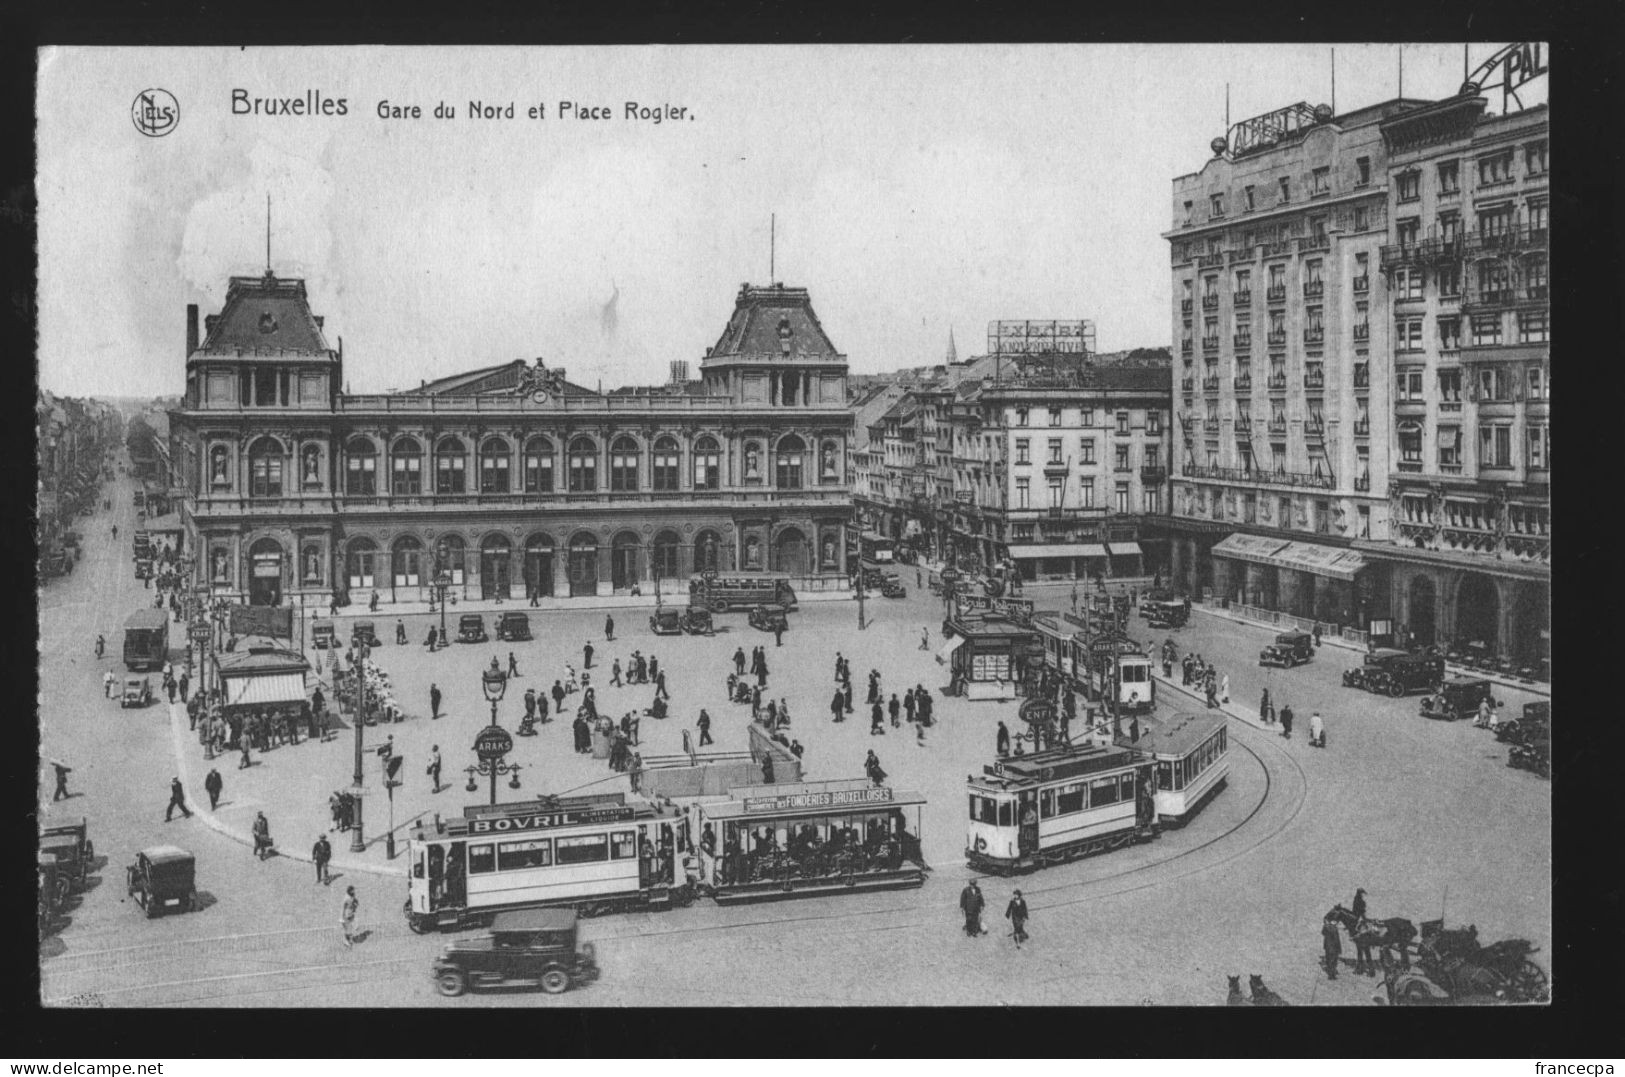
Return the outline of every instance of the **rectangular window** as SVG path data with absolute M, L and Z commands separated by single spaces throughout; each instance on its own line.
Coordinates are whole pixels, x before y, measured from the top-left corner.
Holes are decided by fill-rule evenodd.
M 543 867 L 549 866 L 552 862 L 551 840 L 546 839 L 506 842 L 499 845 L 497 852 L 497 870 L 504 871 Z
M 1356 186 L 1364 186 L 1370 184 L 1371 174 L 1371 165 L 1369 157 L 1358 157 L 1356 161 Z
M 1527 215 L 1528 225 L 1531 231 L 1537 233 L 1545 233 L 1549 227 L 1549 211 L 1547 202 L 1530 202 L 1527 208 Z
M 1422 349 L 1422 319 L 1417 318 L 1399 320 L 1396 324 L 1395 331 L 1395 351 L 1413 351 Z
M 1115 488 L 1115 511 L 1126 514 L 1129 510 L 1129 482 L 1118 482 Z
M 1441 468 L 1457 469 L 1461 466 L 1460 428 L 1453 426 L 1441 426 L 1438 430 L 1438 462 Z
M 1436 266 L 1435 271 L 1438 287 L 1438 292 L 1441 297 L 1460 297 L 1462 289 L 1462 271 L 1459 262 Z
M 1398 432 L 1402 463 L 1419 465 L 1422 457 L 1422 434 L 1419 424 L 1409 423 L 1401 426 Z
M 1080 426 L 1085 427 L 1091 427 L 1095 425 L 1094 410 L 1092 407 L 1086 407 L 1081 410 L 1080 417 Z
M 1125 435 L 1129 433 L 1130 412 L 1126 411 L 1119 411 L 1116 415 L 1116 432 L 1121 435 Z
M 1448 351 L 1460 349 L 1461 321 L 1460 317 L 1440 317 L 1437 321 L 1437 329 L 1440 349 Z
M 251 495 L 258 497 L 276 497 L 282 494 L 282 456 L 266 454 L 253 457 L 251 468 Z
M 1095 504 L 1094 492 L 1096 488 L 1093 477 L 1087 477 L 1079 479 L 1080 505 L 1084 508 L 1093 508 Z
M 1095 780 L 1090 783 L 1090 802 L 1092 807 L 1116 803 L 1119 799 L 1119 786 L 1116 776 Z
M 1210 196 L 1211 217 L 1221 217 L 1225 215 L 1225 201 L 1223 193 L 1215 193 Z
M 1160 411 L 1153 409 L 1146 412 L 1146 433 L 1149 435 L 1160 435 L 1162 431 L 1162 420 Z
M 392 492 L 397 495 L 415 496 L 422 492 L 421 456 L 413 456 L 395 456 L 392 460 Z
M 612 832 L 611 837 L 611 859 L 635 859 L 637 855 L 637 832 L 631 830 Z
M 1526 174 L 1530 176 L 1537 176 L 1544 175 L 1547 171 L 1548 142 L 1543 140 L 1538 142 L 1527 144 L 1524 148 Z
M 481 455 L 481 492 L 489 494 L 496 493 L 508 493 L 509 461 L 507 455 Z
M 662 448 L 657 445 L 652 458 L 652 468 L 653 490 L 665 492 L 676 492 L 679 488 L 679 453 L 673 448 Z
M 1054 427 L 1062 426 L 1062 409 L 1057 407 L 1050 407 L 1048 411 L 1049 426 Z
M 1279 202 L 1284 203 L 1288 203 L 1291 199 L 1291 186 L 1290 177 L 1283 176 L 1278 179 Z
M 1461 397 L 1461 370 L 1441 370 L 1438 374 L 1439 397 L 1442 405 L 1456 404 L 1459 408 Z
M 1508 267 L 1501 263 L 1487 262 L 1479 265 L 1477 281 L 1480 301 L 1488 303 L 1504 302 L 1511 299 L 1510 282 L 1510 273 Z
M 1542 424 L 1530 424 L 1527 428 L 1527 467 L 1531 469 L 1545 469 L 1549 467 L 1546 450 L 1548 426 Z
M 1019 465 L 1030 463 L 1030 440 L 1023 438 L 1015 440 L 1016 456 L 1015 463 Z
M 1398 398 L 1403 401 L 1414 401 L 1419 402 L 1423 400 L 1423 372 L 1420 370 L 1398 371 L 1395 379 Z
M 1158 467 L 1160 463 L 1160 446 L 1153 444 L 1149 444 L 1144 447 L 1144 467 L 1154 469 Z
M 1508 150 L 1478 159 L 1478 181 L 1481 186 L 1498 184 L 1508 182 L 1513 178 L 1511 174 L 1513 153 Z
M 1063 479 L 1058 476 L 1047 479 L 1048 491 L 1048 507 L 1057 508 L 1063 506 Z
M 629 492 L 636 491 L 638 487 L 638 469 L 639 457 L 637 452 L 611 452 L 611 490 L 615 492 Z
M 1255 186 L 1249 185 L 1244 188 L 1244 197 L 1246 210 L 1251 211 L 1255 209 Z
M 1477 215 L 1478 229 L 1486 238 L 1506 236 L 1510 231 L 1513 223 L 1513 208 L 1509 203 L 1480 211 Z
M 347 474 L 346 493 L 353 495 L 369 496 L 376 494 L 376 457 L 369 455 L 363 456 L 349 455 L 347 459 Z
M 1048 462 L 1052 464 L 1059 464 L 1063 462 L 1062 452 L 1063 450 L 1063 443 L 1061 438 L 1052 438 L 1048 440 L 1047 448 L 1048 450 Z
M 1025 407 L 1019 407 L 1015 409 L 1015 425 L 1019 427 L 1025 427 L 1029 425 L 1029 409 Z
M 1547 386 L 1544 379 L 1542 366 L 1536 365 L 1530 365 L 1527 370 L 1528 399 L 1533 400 L 1547 399 Z
M 1523 282 L 1525 290 L 1525 298 L 1529 300 L 1545 300 L 1549 297 L 1548 280 L 1548 263 L 1543 259 L 1530 259 L 1523 266 Z
M 1423 298 L 1423 271 L 1413 267 L 1403 267 L 1394 269 L 1394 291 L 1393 298 L 1400 300 L 1418 300 Z
M 1115 470 L 1122 471 L 1129 470 L 1130 466 L 1129 457 L 1130 447 L 1125 444 L 1115 445 Z
M 1549 343 L 1549 313 L 1542 311 L 1537 312 L 1523 312 L 1518 315 L 1519 343 Z
M 577 451 L 571 453 L 569 460 L 569 488 L 571 493 L 596 491 L 596 457 L 592 452 Z
M 1086 787 L 1083 783 L 1061 787 L 1057 793 L 1057 813 L 1062 815 L 1073 814 L 1083 811 L 1087 805 L 1086 800 Z
M 1015 483 L 1018 509 L 1026 509 L 1030 507 L 1030 481 L 1027 477 L 1016 478 Z
M 1484 401 L 1503 401 L 1510 398 L 1510 380 L 1499 367 L 1486 366 L 1479 369 L 1478 387 L 1480 399 Z
M 481 874 L 490 873 L 496 871 L 495 848 L 494 844 L 469 844 L 467 856 L 469 874 Z
M 524 489 L 528 493 L 551 493 L 554 487 L 553 455 L 549 452 L 528 452 L 525 457 Z
M 1477 346 L 1493 346 L 1502 344 L 1502 318 L 1497 314 L 1476 315 L 1471 318 L 1472 345 Z
M 1407 218 L 1396 222 L 1396 237 L 1401 246 L 1414 246 L 1418 243 L 1420 235 L 1420 218 Z
M 560 865 L 582 863 L 603 862 L 608 860 L 608 838 L 603 834 L 562 837 L 556 839 L 557 851 L 556 862 Z
M 1193 202 L 1188 200 L 1183 202 L 1183 212 L 1184 210 L 1183 223 L 1186 227 L 1194 224 L 1193 207 Z
M 1354 208 L 1353 217 L 1353 230 L 1356 232 L 1364 232 L 1369 230 L 1370 224 L 1368 207 L 1358 206 Z
M 1329 194 L 1330 190 L 1328 165 L 1313 168 L 1311 176 L 1312 185 L 1311 192 L 1313 196 L 1319 196 Z
M 1460 192 L 1460 175 L 1459 162 L 1455 161 L 1441 162 L 1437 167 L 1438 188 L 1441 194 L 1455 194 Z
M 437 456 L 437 494 L 460 494 L 465 492 L 465 458 L 460 456 Z
M 1081 453 L 1081 463 L 1086 464 L 1095 464 L 1095 438 L 1083 438 L 1080 443 Z
M 1420 196 L 1420 172 L 1410 171 L 1397 175 L 1396 180 L 1396 195 L 1399 202 L 1408 202 L 1417 200 Z
M 699 490 L 716 490 L 720 488 L 720 476 L 719 455 L 714 449 L 704 447 L 695 449 L 693 456 L 694 468 L 694 489 Z

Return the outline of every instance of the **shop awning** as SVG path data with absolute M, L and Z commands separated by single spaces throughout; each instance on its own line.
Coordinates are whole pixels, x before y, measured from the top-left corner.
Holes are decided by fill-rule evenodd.
M 1111 554 L 1115 556 L 1142 556 L 1142 551 L 1137 542 L 1113 542 L 1107 544 Z
M 1016 546 L 1009 547 L 1009 556 L 1014 559 L 1066 558 L 1077 557 L 1107 557 L 1107 550 L 1104 545 L 1096 543 L 1076 543 L 1070 544 Z
M 937 651 L 937 658 L 939 662 L 947 662 L 950 656 L 955 650 L 966 642 L 966 637 L 962 634 L 957 634 Z
M 1211 552 L 1216 555 L 1351 581 L 1365 563 L 1363 556 L 1355 550 L 1304 542 L 1289 542 L 1278 539 L 1235 533 L 1214 546 Z
M 306 701 L 305 676 L 302 672 L 289 672 L 237 678 L 225 678 L 226 705 L 249 705 L 299 703 Z

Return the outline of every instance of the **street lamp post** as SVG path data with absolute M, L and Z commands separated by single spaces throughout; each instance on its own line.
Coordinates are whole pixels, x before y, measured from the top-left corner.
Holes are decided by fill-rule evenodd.
M 490 780 L 490 805 L 497 804 L 497 778 L 505 774 L 511 774 L 510 789 L 520 789 L 519 773 L 522 765 L 504 763 L 503 759 L 513 748 L 512 736 L 498 724 L 497 705 L 505 693 L 507 677 L 501 670 L 497 659 L 493 657 L 491 666 L 482 676 L 482 691 L 492 706 L 491 724 L 477 735 L 473 748 L 479 762 L 464 769 L 468 776 L 467 792 L 477 792 L 476 776 L 488 776 Z
M 356 682 L 356 698 L 354 718 L 355 737 L 354 753 L 353 792 L 355 809 L 352 825 L 352 838 L 350 852 L 363 853 L 365 848 L 363 829 L 363 731 L 365 722 L 364 669 L 367 647 L 364 642 L 357 645 L 357 662 L 351 669 Z
M 441 540 L 437 547 L 437 555 L 438 567 L 436 577 L 436 585 L 438 589 L 441 619 L 440 630 L 437 647 L 446 643 L 446 601 L 451 581 L 448 563 L 449 553 L 449 544 Z

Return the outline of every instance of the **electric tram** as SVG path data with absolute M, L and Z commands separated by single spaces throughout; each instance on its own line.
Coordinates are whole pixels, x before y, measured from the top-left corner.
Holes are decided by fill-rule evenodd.
M 416 934 L 485 922 L 502 910 L 569 905 L 588 916 L 623 910 L 657 911 L 688 904 L 694 895 L 678 864 L 677 840 L 683 821 L 674 808 L 617 793 L 464 808 L 463 818 L 419 822 L 411 834 L 408 849 L 408 896 L 404 914 Z
M 1221 713 L 1181 713 L 1143 734 L 1135 747 L 1155 761 L 1155 785 L 1153 799 L 1159 824 L 1166 827 L 1183 825 L 1227 783 L 1228 768 L 1227 718 Z
M 1031 622 L 1043 645 L 1045 666 L 1081 690 L 1090 702 L 1104 703 L 1108 708 L 1115 697 L 1117 713 L 1127 716 L 1150 713 L 1156 706 L 1156 687 L 1152 672 L 1153 659 L 1142 651 L 1138 644 L 1114 629 L 1092 632 L 1090 623 L 1069 613 L 1039 615 Z

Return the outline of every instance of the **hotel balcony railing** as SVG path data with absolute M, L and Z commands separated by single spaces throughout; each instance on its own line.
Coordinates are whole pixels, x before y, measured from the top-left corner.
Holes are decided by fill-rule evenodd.
M 1370 329 L 1369 323 L 1357 323 L 1352 326 L 1353 338 L 1356 341 L 1369 341 Z
M 1287 375 L 1283 373 L 1269 375 L 1267 379 L 1267 388 L 1271 390 L 1284 390 L 1287 386 Z
M 1215 267 L 1224 264 L 1224 256 L 1223 252 L 1215 251 L 1199 255 L 1197 260 L 1198 268 L 1204 268 Z
M 1213 310 L 1218 308 L 1219 304 L 1219 295 L 1216 293 L 1204 295 L 1202 298 L 1202 308 L 1205 310 Z
M 1233 378 L 1233 389 L 1237 392 L 1247 392 L 1251 391 L 1252 381 L 1250 374 L 1242 374 Z
M 1236 307 L 1243 307 L 1250 306 L 1251 294 L 1250 289 L 1237 291 L 1232 294 L 1232 305 Z
M 1208 336 L 1203 338 L 1202 342 L 1204 351 L 1215 351 L 1219 348 L 1220 338 L 1217 336 Z
M 1369 291 L 1369 275 L 1362 275 L 1352 279 L 1352 290 L 1356 293 L 1364 293 Z
M 1310 298 L 1322 296 L 1324 293 L 1324 280 L 1312 280 L 1303 282 L 1302 288 L 1304 296 Z
M 1239 350 L 1250 349 L 1252 338 L 1251 334 L 1235 334 L 1233 337 L 1233 346 L 1235 350 Z
M 1394 244 L 1382 245 L 1379 252 L 1379 264 L 1383 271 L 1419 260 L 1421 244 L 1419 240 Z
M 1526 224 L 1520 224 L 1496 231 L 1475 230 L 1465 234 L 1464 252 L 1468 254 L 1498 251 L 1512 251 L 1530 249 L 1546 249 L 1549 244 L 1549 231 L 1545 228 L 1534 228 Z
M 1203 421 L 1203 429 L 1206 431 L 1217 431 L 1220 427 L 1220 420 L 1217 418 L 1205 418 Z
M 1190 314 L 1193 309 L 1193 300 L 1188 298 L 1181 300 L 1181 312 L 1184 314 Z
M 1303 331 L 1303 339 L 1306 344 L 1318 344 L 1324 341 L 1324 326 L 1312 326 L 1306 327 Z
M 1259 250 L 1264 257 L 1270 257 L 1290 254 L 1293 246 L 1289 240 L 1279 240 L 1262 244 Z
M 1301 237 L 1296 240 L 1297 251 L 1301 252 L 1330 249 L 1330 234 L 1322 233 L 1305 237 Z
M 1279 302 L 1284 302 L 1286 295 L 1286 288 L 1284 284 L 1281 285 L 1271 285 L 1266 288 L 1266 297 L 1267 301 L 1272 303 Z
M 1285 434 L 1288 426 L 1287 420 L 1283 417 L 1279 418 L 1272 418 L 1267 423 L 1267 429 L 1270 434 Z
M 1231 264 L 1250 262 L 1256 259 L 1257 253 L 1257 248 L 1253 246 L 1247 246 L 1234 249 L 1227 252 L 1227 261 Z
M 1286 342 L 1286 331 L 1283 329 L 1279 330 L 1270 330 L 1266 337 L 1268 346 L 1275 347 L 1284 346 Z
M 1180 469 L 1183 476 L 1193 478 L 1209 478 L 1250 484 L 1327 489 L 1332 488 L 1332 480 L 1329 476 L 1279 470 L 1252 469 L 1188 464 Z
M 1371 480 L 1369 475 L 1362 475 L 1354 478 L 1354 490 L 1361 492 L 1369 492 L 1371 488 Z
M 1184 355 L 1189 355 L 1193 352 L 1194 346 L 1193 340 L 1184 338 L 1181 342 L 1181 353 Z
M 1193 392 L 1195 379 L 1192 377 L 1188 377 L 1181 380 L 1181 388 L 1183 392 Z
M 1216 375 L 1204 377 L 1202 381 L 1202 388 L 1204 392 L 1218 392 L 1220 385 L 1220 378 Z
M 1369 436 L 1370 432 L 1370 422 L 1369 418 L 1361 418 L 1356 420 L 1353 426 L 1353 433 L 1357 436 Z

